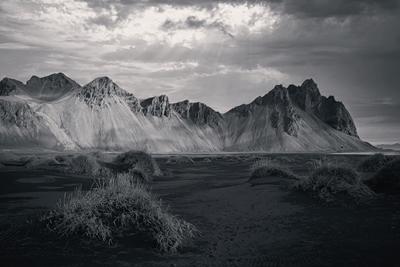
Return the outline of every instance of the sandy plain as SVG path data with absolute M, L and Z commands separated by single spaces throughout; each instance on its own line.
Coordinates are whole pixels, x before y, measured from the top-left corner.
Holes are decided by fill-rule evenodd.
M 205 155 L 194 157 L 195 164 L 168 164 L 164 155 L 155 156 L 165 176 L 156 177 L 149 184 L 154 192 L 160 195 L 165 203 L 169 203 L 171 212 L 194 224 L 202 233 L 191 241 L 176 255 L 161 253 L 150 243 L 135 235 L 120 237 L 114 246 L 93 242 L 77 236 L 60 237 L 47 232 L 45 226 L 38 222 L 38 218 L 51 208 L 68 192 L 72 192 L 79 183 L 84 190 L 90 190 L 93 180 L 89 177 L 61 173 L 56 167 L 48 167 L 35 170 L 26 170 L 21 162 L 3 162 L 7 167 L 0 171 L 0 266 L 400 266 L 400 201 L 398 197 L 384 196 L 364 204 L 346 206 L 322 203 L 305 192 L 285 188 L 292 180 L 275 177 L 268 177 L 249 180 L 249 168 L 253 161 L 243 161 L 240 156 L 231 155 L 210 155 L 217 158 L 210 162 L 204 162 Z M 274 158 L 281 157 L 292 171 L 299 175 L 307 175 L 313 161 L 324 155 L 307 153 L 293 154 L 258 154 L 258 156 Z M 365 155 L 325 155 L 329 157 L 335 157 L 354 165 Z M 374 173 L 364 173 L 364 179 L 370 178 Z

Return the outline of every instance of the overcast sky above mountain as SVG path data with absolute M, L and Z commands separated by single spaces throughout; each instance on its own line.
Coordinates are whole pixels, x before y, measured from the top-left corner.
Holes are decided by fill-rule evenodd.
M 354 118 L 361 138 L 372 143 L 392 143 L 400 141 L 400 66 L 400 0 L 280 0 L 258 1 L 170 0 L 2 0 L 0 4 L 0 78 L 9 77 L 26 82 L 32 75 L 45 76 L 57 72 L 62 72 L 83 85 L 100 76 L 109 76 L 120 86 L 140 98 L 163 94 L 167 94 L 172 102 L 186 99 L 203 102 L 222 113 L 237 105 L 250 102 L 256 97 L 267 93 L 276 84 L 301 84 L 306 78 L 314 78 L 323 95 L 333 95 L 345 104 Z

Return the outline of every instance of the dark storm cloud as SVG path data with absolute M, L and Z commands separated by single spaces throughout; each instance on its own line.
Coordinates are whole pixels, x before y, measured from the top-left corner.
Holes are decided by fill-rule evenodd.
M 399 0 L 284 0 L 279 3 L 285 13 L 303 17 L 323 18 L 328 17 L 344 17 L 353 15 L 372 14 L 384 11 L 390 11 L 399 8 Z
M 201 20 L 199 19 L 195 16 L 188 16 L 186 20 L 182 21 L 175 21 L 175 22 L 169 19 L 166 20 L 161 27 L 161 29 L 166 30 L 173 30 L 194 29 L 204 28 L 209 29 L 216 29 L 220 31 L 224 34 L 230 36 L 228 37 L 234 38 L 234 37 L 229 31 L 229 26 L 222 23 L 218 21 L 214 21 L 208 22 L 205 20 Z
M 399 8 L 400 5 L 399 0 L 247 0 L 249 1 L 241 0 L 149 0 L 145 1 L 129 0 L 80 0 L 89 4 L 89 7 L 96 8 L 108 8 L 112 5 L 123 6 L 125 10 L 129 6 L 141 7 L 152 6 L 161 4 L 165 4 L 181 6 L 195 6 L 206 7 L 218 3 L 243 4 L 243 3 L 254 4 L 260 4 L 269 5 L 272 7 L 285 13 L 303 17 L 319 18 L 324 17 L 339 17 L 364 14 L 371 14 L 384 11 L 392 11 Z

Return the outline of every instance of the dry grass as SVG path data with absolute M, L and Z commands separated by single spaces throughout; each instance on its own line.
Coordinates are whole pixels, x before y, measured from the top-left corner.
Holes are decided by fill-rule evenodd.
M 166 252 L 176 253 L 179 247 L 182 247 L 187 239 L 193 237 L 197 231 L 193 225 L 185 221 L 179 219 L 175 216 L 168 213 L 161 200 L 150 192 L 146 186 L 136 181 L 128 174 L 119 174 L 116 176 L 105 179 L 96 181 L 96 186 L 84 195 L 79 187 L 74 193 L 66 197 L 52 210 L 40 219 L 46 222 L 50 230 L 63 236 L 67 236 L 73 234 L 80 234 L 86 237 L 104 242 L 113 243 L 115 236 L 127 235 L 133 231 L 139 231 L 146 234 L 150 239 L 155 241 L 160 250 Z
M 267 158 L 256 161 L 250 167 L 250 179 L 252 179 L 271 176 L 275 176 L 284 178 L 295 179 L 299 179 L 299 177 L 293 173 L 286 167 L 277 162 Z
M 162 174 L 160 169 L 154 158 L 149 154 L 143 151 L 140 151 L 132 150 L 127 152 L 126 152 L 119 155 L 113 160 L 113 163 L 119 164 L 124 166 L 127 171 L 130 169 L 135 168 L 140 169 L 144 171 L 149 175 L 152 175 L 161 176 Z
M 373 190 L 373 191 L 379 193 L 396 194 L 400 194 L 400 158 L 397 158 L 387 163 L 385 166 L 384 166 L 378 170 L 377 174 L 371 179 L 364 182 Z
M 368 156 L 363 159 L 362 159 L 357 168 L 358 171 L 367 172 L 373 172 L 377 171 L 387 163 L 395 158 L 394 157 L 394 156 L 385 155 L 381 153 L 377 153 L 370 156 Z
M 89 155 L 80 155 L 71 159 L 71 161 L 64 170 L 66 173 L 75 174 L 79 174 L 87 176 L 96 177 L 100 177 L 111 176 L 115 174 L 109 169 L 100 165 L 95 158 Z
M 165 163 L 176 164 L 191 164 L 195 163 L 193 159 L 187 156 L 172 156 L 168 157 Z
M 360 174 L 355 169 L 348 165 L 337 163 L 335 160 L 323 158 L 315 163 L 309 176 L 299 179 L 292 187 L 301 189 L 312 193 L 325 202 L 340 202 L 345 199 L 348 198 L 358 201 L 357 202 L 365 200 L 373 196 L 375 194 L 369 188 L 362 183 Z

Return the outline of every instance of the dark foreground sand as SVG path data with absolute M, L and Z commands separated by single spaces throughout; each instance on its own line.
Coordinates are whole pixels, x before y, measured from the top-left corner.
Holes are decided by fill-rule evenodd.
M 197 226 L 203 234 L 197 237 L 177 255 L 160 254 L 151 244 L 134 235 L 119 238 L 117 246 L 113 247 L 88 241 L 77 236 L 61 237 L 46 233 L 44 226 L 39 224 L 37 218 L 43 214 L 61 198 L 78 184 L 82 184 L 84 191 L 90 188 L 93 180 L 82 176 L 62 174 L 56 170 L 44 170 L 28 171 L 20 167 L 8 167 L 0 172 L 0 266 L 400 266 L 400 202 L 394 198 L 384 198 L 349 209 L 342 206 L 325 205 L 309 197 L 306 193 L 281 188 L 282 184 L 290 184 L 288 180 L 272 177 L 248 181 L 248 168 L 252 162 L 233 161 L 220 159 L 212 163 L 203 162 L 201 158 L 195 158 L 196 164 L 164 164 L 165 159 L 158 159 L 162 170 L 168 175 L 155 179 L 151 184 L 153 191 L 161 195 L 163 201 L 171 203 L 171 211 Z M 309 155 L 288 155 L 295 160 L 288 164 L 297 174 L 305 174 L 310 166 Z M 358 158 L 350 156 L 342 156 L 355 162 Z

